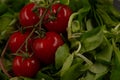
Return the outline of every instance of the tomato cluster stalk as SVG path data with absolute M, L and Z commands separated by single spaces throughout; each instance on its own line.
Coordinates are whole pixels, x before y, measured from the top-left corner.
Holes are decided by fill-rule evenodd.
M 28 35 L 26 39 L 21 45 L 16 52 L 17 53 L 19 52 L 26 42 L 27 40 L 28 42 L 28 39 L 32 36 L 36 29 L 39 29 L 40 31 L 42 24 L 42 22 L 47 12 L 50 8 L 53 3 L 52 1 L 51 4 L 50 3 L 47 9 L 46 9 L 41 17 L 41 18 L 37 24 L 32 26 L 34 27 L 33 28 L 29 35 Z M 4 56 L 8 47 L 9 41 L 9 39 L 6 43 L 6 44 L 1 54 L 0 61 L 0 66 L 2 70 L 4 73 L 5 74 L 10 78 L 13 76 L 9 74 L 3 63 L 4 59 Z M 26 27 L 26 29 L 28 28 L 32 28 L 30 27 Z M 38 26 L 39 26 L 39 27 L 38 28 Z M 18 54 L 16 54 L 16 55 L 17 55 Z

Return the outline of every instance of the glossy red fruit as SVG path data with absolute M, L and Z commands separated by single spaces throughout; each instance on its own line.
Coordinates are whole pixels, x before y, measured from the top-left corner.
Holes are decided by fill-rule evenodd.
M 13 61 L 12 68 L 13 72 L 15 75 L 16 76 L 22 76 L 27 77 L 31 77 L 35 76 L 38 71 L 39 71 L 40 67 L 40 62 L 39 64 L 38 59 L 37 61 L 34 57 L 24 58 L 21 56 L 16 56 Z
M 66 29 L 68 25 L 68 21 L 71 14 L 72 14 L 72 10 L 66 5 L 64 5 L 59 3 L 57 4 L 52 5 L 52 12 L 48 11 L 47 15 L 46 15 L 44 24 L 47 30 L 49 31 L 53 31 L 58 33 L 62 33 L 66 32 Z
M 20 47 L 23 44 L 27 37 L 28 37 L 28 35 L 31 33 L 28 31 L 24 33 L 22 33 L 18 31 L 18 32 L 13 33 L 12 35 L 10 36 L 8 45 L 11 52 L 15 53 Z M 31 51 L 31 47 L 30 47 L 32 43 L 32 39 L 30 39 L 28 40 L 26 45 L 28 46 L 28 50 L 30 50 Z M 25 51 L 25 45 L 21 48 L 22 50 Z M 27 45 L 28 44 L 28 45 Z
M 20 13 L 19 18 L 20 23 L 23 27 L 32 26 L 38 23 L 40 19 L 40 18 L 42 15 L 44 11 L 45 10 L 41 8 L 37 8 L 36 11 L 37 11 L 36 14 L 34 10 L 36 5 L 34 4 L 36 3 L 30 3 L 26 5 L 21 9 Z
M 38 57 L 42 63 L 43 62 L 45 64 L 50 64 L 54 62 L 55 54 L 56 51 L 59 46 L 63 45 L 64 42 L 60 35 L 54 32 L 47 32 L 44 38 L 39 38 L 35 39 L 32 46 L 33 50 L 34 54 L 35 52 L 36 57 Z

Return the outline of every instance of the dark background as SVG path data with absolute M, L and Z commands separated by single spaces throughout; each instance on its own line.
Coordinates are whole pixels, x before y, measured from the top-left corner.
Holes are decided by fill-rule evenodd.
M 114 1 L 113 5 L 120 11 L 120 0 L 112 0 Z

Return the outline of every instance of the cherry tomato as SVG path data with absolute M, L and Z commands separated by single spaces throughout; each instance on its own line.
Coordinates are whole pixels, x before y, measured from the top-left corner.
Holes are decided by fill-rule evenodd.
M 30 3 L 26 5 L 21 9 L 20 13 L 19 18 L 20 23 L 23 27 L 32 26 L 38 23 L 40 18 L 38 17 L 41 17 L 44 11 L 45 10 L 41 8 L 37 8 L 36 11 L 39 11 L 35 13 L 34 11 L 35 5 L 36 7 L 35 3 Z
M 60 35 L 54 32 L 47 32 L 44 38 L 39 38 L 35 39 L 32 46 L 33 50 L 33 51 L 36 56 L 37 57 L 41 60 L 40 61 L 47 65 L 53 63 L 54 61 L 55 53 L 57 48 L 63 44 L 64 42 Z
M 48 31 L 54 31 L 59 33 L 63 33 L 67 31 L 66 30 L 68 23 L 69 18 L 72 13 L 72 10 L 66 5 L 64 5 L 59 3 L 57 4 L 52 5 L 52 12 L 50 11 L 48 11 L 47 15 L 46 15 L 44 23 L 45 27 Z
M 21 56 L 16 56 L 13 61 L 12 66 L 13 74 L 14 72 L 15 76 L 22 76 L 27 77 L 31 77 L 35 76 L 37 72 L 38 72 L 40 68 L 40 64 L 38 60 L 33 57 L 25 58 L 24 58 Z
M 9 48 L 11 50 L 11 52 L 15 53 L 20 47 L 26 39 L 27 38 L 30 32 L 29 31 L 26 31 L 25 33 L 22 33 L 18 31 L 18 32 L 16 32 L 11 35 L 9 39 L 9 43 L 8 43 Z M 30 47 L 32 43 L 32 39 L 30 39 L 27 41 L 27 44 L 24 45 L 22 48 L 23 51 L 25 51 L 25 45 L 27 45 L 28 49 L 31 51 L 31 47 Z M 28 45 L 27 44 L 28 44 Z

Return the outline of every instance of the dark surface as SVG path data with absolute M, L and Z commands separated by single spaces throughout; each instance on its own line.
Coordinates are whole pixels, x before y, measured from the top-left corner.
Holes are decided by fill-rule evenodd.
M 120 0 L 114 0 L 114 5 L 120 12 Z

